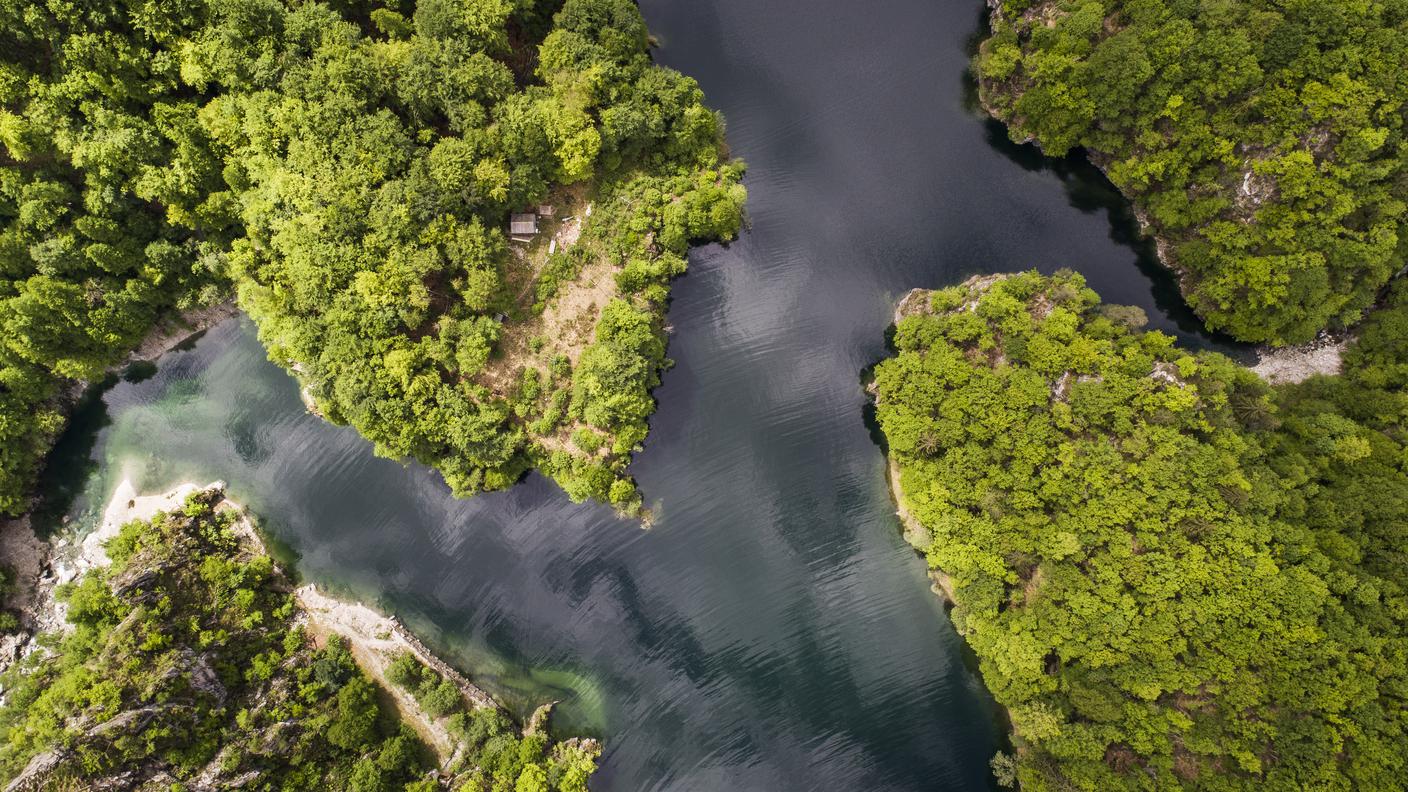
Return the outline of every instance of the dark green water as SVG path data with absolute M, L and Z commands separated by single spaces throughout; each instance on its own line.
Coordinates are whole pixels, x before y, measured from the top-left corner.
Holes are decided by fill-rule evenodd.
M 885 354 L 884 336 L 896 299 L 911 287 L 950 285 L 975 272 L 1073 266 L 1110 300 L 1144 306 L 1155 326 L 1205 344 L 1167 281 L 1132 242 L 1132 228 L 1119 198 L 1088 168 L 1015 147 L 971 109 L 966 54 L 982 20 L 979 0 L 644 0 L 642 8 L 662 44 L 659 59 L 696 77 L 728 119 L 731 148 L 750 163 L 751 230 L 735 245 L 698 250 L 672 304 L 674 368 L 666 375 L 650 440 L 632 469 L 659 518 L 649 533 L 595 505 L 572 505 L 552 484 L 534 475 L 508 493 L 456 502 L 432 471 L 377 458 L 357 435 L 304 414 L 293 381 L 268 362 L 246 322 L 226 322 L 137 381 L 118 382 L 79 414 L 47 485 L 79 494 L 69 510 L 78 517 L 102 503 L 123 475 L 148 492 L 185 480 L 226 479 L 234 497 L 258 512 L 305 577 L 396 612 L 489 688 L 519 708 L 560 698 L 556 726 L 604 736 L 608 747 L 597 790 L 985 790 L 1001 727 L 915 555 L 903 545 L 883 479 L 884 462 L 866 419 L 860 372 Z

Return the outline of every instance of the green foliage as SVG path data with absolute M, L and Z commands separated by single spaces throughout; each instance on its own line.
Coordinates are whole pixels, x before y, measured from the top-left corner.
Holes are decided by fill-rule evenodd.
M 430 778 L 431 754 L 393 709 L 379 703 L 387 696 L 358 666 L 345 642 L 335 636 L 318 649 L 298 625 L 288 585 L 271 562 L 231 529 L 233 511 L 212 509 L 222 496 L 214 491 L 193 495 L 182 511 L 128 524 L 107 546 L 111 567 L 93 571 L 63 590 L 71 631 L 47 639 L 51 649 L 32 656 L 3 679 L 6 697 L 0 712 L 0 779 L 13 779 L 37 755 L 50 751 L 57 762 L 34 781 L 40 789 L 72 780 L 73 787 L 176 788 L 202 777 L 207 787 L 295 791 L 319 788 L 364 792 L 510 789 L 524 776 L 544 790 L 583 792 L 601 750 L 595 742 L 573 739 L 551 745 L 543 734 L 519 734 L 513 722 L 496 707 L 467 711 L 458 687 L 405 653 L 387 666 L 387 680 L 413 693 L 428 717 L 448 717 L 455 737 L 466 744 L 459 763 Z
M 500 710 L 492 707 L 466 708 L 464 699 L 454 683 L 422 664 L 410 652 L 403 652 L 393 659 L 387 670 L 387 679 L 414 696 L 423 709 L 434 717 L 448 717 L 451 735 L 460 742 L 460 760 L 448 770 L 455 778 L 452 785 L 455 790 L 535 790 L 561 792 L 585 792 L 587 779 L 595 769 L 599 748 L 595 742 L 573 739 L 550 746 L 547 736 L 530 731 L 519 733 L 511 719 Z
M 693 80 L 652 63 L 641 13 L 630 0 L 432 0 L 385 7 L 264 0 L 195 0 L 161 7 L 85 0 L 76 4 L 6 0 L 0 75 L 0 297 L 0 512 L 21 512 L 39 462 L 64 422 L 59 396 L 66 379 L 93 379 L 120 359 L 163 312 L 218 297 L 232 283 L 276 363 L 295 369 L 330 420 L 355 426 L 385 455 L 435 465 L 458 495 L 506 487 L 546 456 L 533 429 L 541 418 L 521 414 L 480 380 L 503 334 L 497 316 L 515 310 L 505 229 L 510 210 L 534 205 L 557 189 L 585 181 L 603 206 L 586 233 L 624 278 L 620 294 L 641 311 L 662 314 L 670 278 L 681 273 L 689 241 L 729 239 L 741 224 L 741 167 L 724 163 L 722 125 Z M 618 380 L 627 392 L 599 416 L 634 428 L 643 409 L 638 386 L 659 373 L 633 371 Z M 583 253 L 557 254 L 533 285 L 540 307 L 582 269 Z M 661 356 L 628 360 L 597 354 L 604 367 L 662 362 Z M 572 492 L 584 490 L 565 464 L 550 468 Z M 612 453 L 612 468 L 623 468 L 636 439 L 631 438 Z M 615 395 L 597 389 L 588 401 L 606 405 Z
M 1166 335 L 1131 331 L 1122 312 L 1104 310 L 1078 275 L 1026 273 L 982 289 L 973 283 L 914 302 L 895 332 L 898 355 L 876 369 L 878 417 L 899 470 L 903 504 L 919 529 L 908 532 L 953 593 L 952 621 L 975 651 L 986 683 L 1010 715 L 1017 760 L 1000 757 L 993 767 L 1026 789 L 1390 789 L 1402 787 L 1408 674 L 1408 601 L 1405 584 L 1408 513 L 1408 378 L 1400 362 L 1408 355 L 1408 291 L 1400 285 L 1390 306 L 1375 315 L 1347 359 L 1345 375 L 1274 390 L 1220 355 L 1181 352 Z
M 91 784 L 132 773 L 140 780 L 186 783 L 213 767 L 216 787 L 250 773 L 257 777 L 253 790 L 295 790 L 327 785 L 334 789 L 369 789 L 354 782 L 365 762 L 374 762 L 381 789 L 398 790 L 425 772 L 424 752 L 378 704 L 375 687 L 357 667 L 345 645 L 334 639 L 318 650 L 294 623 L 286 586 L 266 556 L 254 555 L 231 530 L 231 512 L 211 509 L 220 494 L 194 494 L 183 511 L 128 524 L 109 545 L 112 567 L 91 572 L 66 590 L 71 631 L 57 638 L 52 650 L 32 656 L 5 680 L 7 696 L 0 714 L 0 777 L 14 777 L 36 753 L 54 752 L 58 761 L 46 777 L 80 779 Z
M 203 15 L 199 4 L 175 3 L 154 18 L 142 4 L 67 3 L 9 0 L 0 5 L 3 53 L 0 57 L 0 306 L 0 512 L 20 512 L 40 460 L 64 422 L 56 402 L 63 379 L 94 379 L 135 345 L 162 311 L 215 297 L 211 272 L 230 236 L 234 212 L 190 93 L 180 85 L 171 46 L 200 27 Z
M 1408 174 L 1408 78 L 1408 15 L 1397 0 L 1324 3 L 1239 0 L 1164 3 L 1146 0 L 1053 0 L 1005 3 L 976 63 L 986 104 L 1009 125 L 1014 140 L 1033 138 L 1050 154 L 1082 145 L 1140 209 L 1180 273 L 1187 300 L 1210 326 L 1245 340 L 1280 344 L 1307 341 L 1323 328 L 1354 324 L 1402 262 L 1408 209 L 1403 187 Z
M 590 179 L 601 203 L 619 203 L 646 189 L 661 199 L 603 212 L 591 225 L 607 239 L 681 225 L 682 243 L 736 233 L 740 208 L 736 169 L 720 169 L 719 125 L 693 81 L 650 63 L 640 11 L 629 0 L 568 0 L 537 47 L 537 74 L 515 85 L 507 28 L 515 12 L 510 4 L 480 0 L 447 0 L 416 8 L 413 32 L 396 25 L 395 41 L 373 40 L 318 5 L 287 12 L 312 21 L 271 30 L 261 46 L 300 54 L 279 73 L 274 95 L 247 85 L 238 70 L 222 72 L 223 23 L 215 24 L 200 55 L 201 72 L 230 92 L 205 108 L 212 139 L 241 165 L 249 186 L 240 196 L 247 238 L 237 242 L 230 263 L 241 297 L 276 362 L 298 367 L 328 418 L 355 426 L 384 456 L 413 458 L 440 469 L 456 494 L 503 488 L 548 456 L 534 449 L 538 417 L 534 393 L 511 404 L 476 378 L 496 340 L 491 314 L 511 308 L 504 275 L 511 263 L 504 234 L 509 209 L 541 202 L 552 188 Z M 588 350 L 575 388 L 585 420 L 606 429 L 641 425 L 663 355 L 610 341 Z M 544 303 L 585 264 L 581 252 L 554 255 L 535 287 Z M 607 495 L 577 479 L 578 464 L 545 466 L 573 494 Z M 652 313 L 663 305 L 663 294 L 633 299 L 636 312 Z

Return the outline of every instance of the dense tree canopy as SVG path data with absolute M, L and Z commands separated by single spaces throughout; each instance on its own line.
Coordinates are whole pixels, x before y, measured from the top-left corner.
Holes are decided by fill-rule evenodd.
M 64 379 L 93 379 L 128 351 L 163 310 L 216 299 L 232 283 L 275 361 L 297 372 L 328 419 L 354 425 L 386 455 L 431 463 L 459 494 L 506 487 L 536 464 L 574 494 L 634 506 L 639 498 L 624 470 L 652 408 L 649 394 L 662 366 L 667 281 L 682 271 L 689 242 L 734 236 L 742 220 L 741 166 L 726 162 L 721 123 L 692 79 L 651 64 L 644 20 L 631 0 L 432 0 L 380 3 L 288 3 L 277 0 L 195 0 L 180 4 L 6 0 L 0 132 L 6 155 L 0 163 L 0 440 L 0 511 L 18 511 L 39 459 L 63 421 L 56 396 Z M 523 366 L 506 386 L 490 381 L 484 366 L 506 353 L 500 340 L 594 261 L 610 268 L 618 283 L 591 348 L 553 366 Z M 568 186 L 587 190 L 596 204 L 577 249 L 559 251 L 541 271 L 506 239 L 508 214 L 557 196 Z M 560 439 L 592 434 L 599 453 Z M 520 295 L 539 297 L 525 312 Z
M 952 593 L 954 623 L 976 652 L 986 684 L 1010 714 L 1017 757 L 999 757 L 996 768 L 1028 789 L 1392 789 L 1403 784 L 1408 695 L 1408 534 L 1408 290 L 1399 287 L 1392 304 L 1375 315 L 1347 359 L 1345 375 L 1274 389 L 1220 355 L 1184 353 L 1162 334 L 1136 331 L 1140 312 L 1103 306 L 1077 275 L 1030 273 L 913 295 L 905 301 L 895 339 L 899 354 L 876 368 L 878 417 L 898 469 L 900 498 L 914 523 L 909 534 Z
M 1175 0 L 1002 0 L 977 63 L 985 104 L 1009 125 L 1014 140 L 1033 138 L 1050 154 L 1084 146 L 1117 186 L 1130 195 L 1162 245 L 1165 260 L 1179 272 L 1187 300 L 1209 325 L 1244 340 L 1279 344 L 1306 341 L 1323 328 L 1353 324 L 1403 262 L 1408 246 L 1408 137 L 1408 6 L 1400 0 Z
M 218 490 L 191 495 L 182 511 L 128 524 L 108 546 L 113 566 L 88 573 L 66 592 L 71 632 L 48 638 L 51 647 L 10 672 L 0 719 L 0 778 L 13 779 L 28 769 L 25 789 L 183 789 L 199 780 L 201 788 L 304 791 L 318 789 L 376 792 L 584 791 L 599 749 L 571 740 L 553 745 L 544 733 L 521 734 L 504 712 L 487 706 L 468 711 L 457 687 L 430 682 L 433 671 L 418 669 L 439 700 L 422 704 L 433 718 L 448 715 L 452 733 L 461 741 L 455 762 L 436 777 L 431 754 L 352 657 L 346 645 L 335 638 L 319 649 L 302 629 L 288 583 L 269 559 L 231 528 L 235 512 L 211 508 L 222 497 Z
M 181 83 L 173 48 L 202 23 L 199 3 L 170 3 L 158 8 L 144 2 L 7 0 L 0 4 L 0 281 L 0 512 L 20 509 L 37 464 L 64 420 L 55 398 L 64 379 L 93 379 L 135 344 L 162 310 L 213 298 L 212 271 L 234 218 L 234 208 L 221 190 L 221 164 L 212 157 L 195 110 L 200 97 Z
M 292 13 L 319 17 L 271 31 L 269 49 L 302 54 L 270 87 L 220 99 L 206 108 L 217 145 L 243 164 L 245 237 L 237 242 L 231 261 L 242 299 L 277 362 L 298 363 L 326 415 L 357 427 L 387 456 L 416 458 L 440 468 L 457 493 L 503 488 L 536 462 L 560 479 L 572 494 L 608 500 L 630 449 L 643 439 L 651 386 L 663 361 L 661 309 L 665 294 L 624 293 L 603 313 L 595 344 L 557 384 L 572 386 L 567 412 L 559 416 L 628 438 L 605 461 L 573 455 L 553 461 L 533 438 L 554 428 L 531 393 L 515 404 L 477 379 L 503 327 L 492 315 L 514 311 L 504 272 L 511 264 L 502 229 L 508 209 L 541 202 L 551 186 L 595 179 L 599 205 L 628 204 L 593 218 L 608 237 L 654 235 L 615 257 L 681 255 L 689 239 L 730 236 L 738 228 L 737 170 L 720 170 L 720 127 L 692 80 L 650 64 L 643 21 L 630 0 L 572 0 L 558 15 L 539 49 L 536 72 L 515 74 L 502 59 L 512 54 L 504 31 L 517 11 L 507 3 L 467 2 L 474 25 L 464 25 L 465 9 L 443 16 L 450 4 L 423 4 L 390 34 L 366 36 L 329 10 L 310 5 Z M 223 53 L 217 45 L 194 70 L 218 79 Z

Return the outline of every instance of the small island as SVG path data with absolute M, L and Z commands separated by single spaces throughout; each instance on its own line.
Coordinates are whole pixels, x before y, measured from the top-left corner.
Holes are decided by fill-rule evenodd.
M 397 623 L 364 607 L 326 597 L 311 586 L 296 588 L 265 552 L 251 524 L 218 485 L 180 487 L 165 496 L 141 497 L 120 489 L 102 529 L 85 540 L 73 568 L 87 571 L 60 588 L 64 627 L 39 639 L 38 648 L 4 677 L 5 702 L 0 708 L 0 777 L 10 778 L 6 792 L 88 788 L 159 789 L 344 789 L 362 792 L 584 791 L 601 749 L 594 739 L 551 740 L 546 731 L 546 706 L 520 727 L 485 693 L 441 661 Z
M 957 629 L 976 653 L 984 681 L 1010 721 L 1013 750 L 992 762 L 1000 782 L 1029 790 L 1397 788 L 1405 772 L 1404 692 L 1408 686 L 1408 578 L 1402 526 L 1408 525 L 1408 396 L 1408 288 L 1399 282 L 1388 304 L 1371 315 L 1346 353 L 1343 374 L 1274 387 L 1220 354 L 1181 351 L 1166 334 L 1141 331 L 1143 311 L 1102 304 L 1079 275 L 1025 273 L 974 278 L 957 287 L 909 293 L 897 311 L 896 356 L 877 365 L 872 386 L 908 540 L 926 557 Z

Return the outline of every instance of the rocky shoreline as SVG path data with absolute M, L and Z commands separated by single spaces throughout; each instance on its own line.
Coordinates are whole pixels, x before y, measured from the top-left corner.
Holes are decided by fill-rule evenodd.
M 1272 385 L 1298 383 L 1319 375 L 1333 376 L 1340 373 L 1343 355 L 1353 338 L 1322 332 L 1316 339 L 1305 344 L 1286 347 L 1265 347 L 1257 349 L 1258 361 L 1249 368 Z
M 358 668 L 370 679 L 403 724 L 429 749 L 424 779 L 436 789 L 447 789 L 479 775 L 484 756 L 464 731 L 468 712 L 497 710 L 491 721 L 505 723 L 503 710 L 492 697 L 431 651 L 400 622 L 369 607 L 328 596 L 312 584 L 297 587 L 276 563 L 266 585 L 276 605 L 284 595 L 292 601 L 275 611 L 277 619 L 287 619 L 279 629 L 299 630 L 317 648 L 339 639 Z M 188 557 L 196 549 L 171 550 L 171 557 L 149 547 L 151 567 L 130 566 L 106 581 L 115 593 L 136 587 L 187 562 L 201 564 L 199 574 L 204 577 L 206 561 L 248 561 L 269 554 L 247 511 L 226 497 L 224 482 L 182 483 L 159 495 L 139 496 L 130 481 L 122 482 L 107 505 L 100 527 L 78 541 L 55 543 L 53 583 L 69 583 L 111 563 L 106 546 L 134 521 L 161 522 L 163 532 L 184 524 L 189 531 L 197 524 L 187 504 L 199 503 L 201 514 L 222 513 L 227 519 L 203 523 L 207 526 L 225 526 L 234 539 L 215 555 Z M 140 697 L 109 718 L 83 716 L 78 727 L 65 722 L 79 742 L 60 743 L 31 757 L 27 765 L 4 786 L 5 792 L 33 792 L 66 780 L 85 740 L 98 744 L 127 729 L 138 735 L 156 718 L 183 709 L 187 729 L 200 722 L 188 704 Z M 177 787 L 169 767 L 148 761 L 91 778 L 93 789 Z M 229 761 L 232 754 L 218 753 L 186 782 L 193 791 L 238 788 L 260 777 L 257 769 L 235 774 Z M 409 687 L 403 670 L 407 655 L 441 686 L 447 680 L 460 697 L 452 706 L 441 696 L 431 708 L 423 688 Z M 206 655 L 183 649 L 193 666 L 187 684 L 217 697 L 223 705 L 228 691 L 207 663 Z M 53 597 L 49 596 L 37 609 L 37 621 L 61 632 L 74 629 L 66 621 L 67 606 Z M 554 757 L 566 752 L 595 762 L 602 748 L 596 739 L 572 738 L 554 744 Z M 550 703 L 513 728 L 525 737 L 540 733 L 545 739 Z M 32 642 L 27 648 L 51 668 L 56 659 L 44 655 L 68 642 Z M 253 692 L 256 707 L 290 680 Z M 542 750 L 544 743 L 524 743 Z M 163 618 L 185 618 L 179 612 Z
M 291 591 L 298 610 L 297 620 L 320 645 L 334 635 L 345 640 L 357 664 L 388 692 L 403 720 L 434 750 L 443 768 L 451 766 L 459 756 L 457 742 L 448 731 L 443 718 L 430 717 L 409 693 L 390 682 L 386 671 L 397 656 L 408 652 L 423 665 L 454 683 L 468 707 L 502 709 L 492 696 L 430 650 L 395 617 L 385 615 L 361 603 L 348 602 L 328 595 L 313 584 L 306 584 Z M 216 494 L 220 499 L 213 508 L 238 514 L 232 528 L 253 554 L 268 555 L 264 544 L 244 508 L 224 496 L 225 483 L 218 481 L 201 486 L 188 481 L 157 495 L 139 496 L 130 481 L 121 482 L 107 506 L 100 526 L 77 542 L 61 540 L 53 545 L 50 560 L 52 572 L 35 591 L 29 614 L 35 629 L 22 642 L 6 647 L 5 665 L 41 649 L 32 638 L 42 632 L 71 629 L 66 620 L 66 606 L 55 598 L 54 589 L 110 562 L 103 546 L 133 520 L 150 520 L 158 514 L 180 509 L 190 495 L 201 493 Z M 524 727 L 527 734 L 544 729 L 551 703 L 537 709 Z M 576 738 L 566 741 L 590 751 L 601 749 L 597 740 Z
M 27 652 L 35 634 L 62 626 L 62 614 L 55 617 L 51 605 L 53 587 L 61 582 L 61 574 L 54 568 L 56 547 L 36 536 L 29 513 L 16 518 L 0 519 L 0 564 L 14 575 L 12 590 L 0 602 L 5 609 L 17 614 L 20 626 L 17 632 L 0 636 L 0 671 L 6 669 Z M 158 322 L 138 346 L 123 360 L 108 369 L 109 374 L 116 373 L 135 363 L 153 361 L 220 323 L 239 314 L 239 308 L 232 299 L 223 302 L 169 315 Z M 94 383 L 76 381 L 60 396 L 69 410 Z
M 1181 293 L 1187 294 L 1190 273 L 1176 262 L 1173 256 L 1171 242 L 1156 233 L 1147 212 L 1124 190 L 1116 187 L 1120 194 L 1130 205 L 1141 236 L 1152 241 L 1156 258 L 1160 265 L 1173 275 L 1177 282 Z M 990 82 L 978 76 L 978 102 L 987 116 L 1002 123 L 1009 131 L 1014 127 L 989 99 L 989 92 L 994 90 Z M 989 11 L 988 19 L 989 33 L 996 29 L 1002 17 L 1002 0 L 986 0 Z M 1110 158 L 1086 149 L 1085 156 L 1108 180 Z M 1032 135 L 1026 135 L 1019 143 L 1032 145 L 1041 150 L 1041 144 Z
M 0 543 L 8 551 L 19 551 L 24 554 L 21 560 L 35 577 L 17 587 L 11 605 L 22 614 L 22 630 L 0 639 L 0 672 L 39 648 L 35 640 L 40 634 L 68 629 L 66 605 L 55 598 L 55 591 L 59 585 L 77 580 L 86 572 L 109 563 L 103 544 L 119 533 L 123 525 L 135 519 L 148 520 L 157 513 L 177 509 L 191 493 L 214 488 L 224 489 L 220 481 L 202 487 L 187 482 L 161 495 L 138 496 L 131 482 L 124 480 L 116 489 L 97 528 L 77 542 L 62 537 L 50 544 L 39 539 L 29 527 L 27 518 L 22 518 L 25 530 L 20 531 L 7 527 Z M 6 555 L 6 561 L 12 563 L 12 556 Z
M 240 310 L 232 299 L 217 304 L 195 308 L 166 316 L 157 322 L 138 346 L 121 361 L 108 368 L 106 374 L 118 373 L 135 363 L 152 362 L 218 324 L 239 314 Z M 72 405 L 95 383 L 78 380 L 74 382 L 63 394 L 63 398 Z

